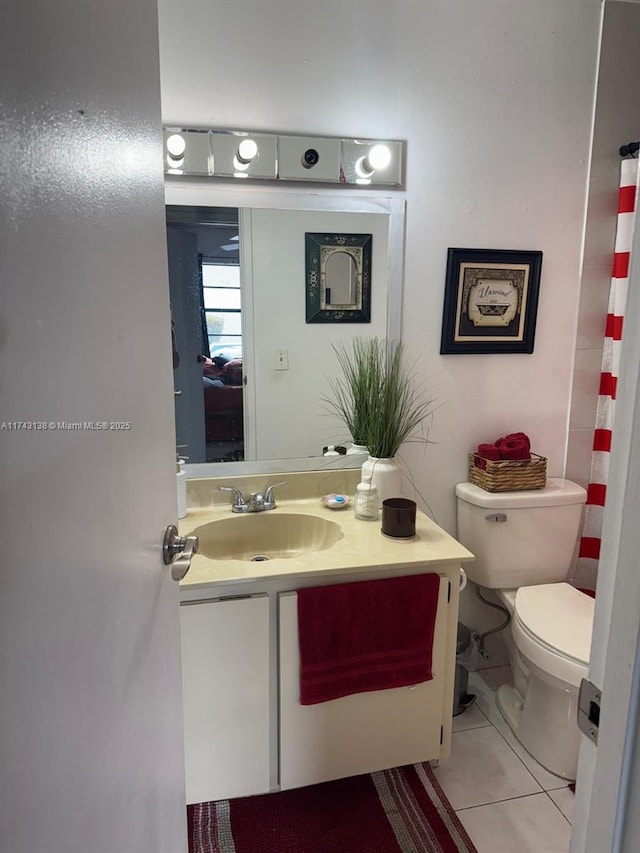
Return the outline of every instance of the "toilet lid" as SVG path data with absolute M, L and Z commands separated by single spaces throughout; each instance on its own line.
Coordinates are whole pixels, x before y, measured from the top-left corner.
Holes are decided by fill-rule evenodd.
M 567 583 L 556 583 L 518 588 L 516 595 L 514 613 L 522 627 L 540 643 L 557 653 L 583 664 L 588 664 L 590 652 L 594 611 L 594 600 Z

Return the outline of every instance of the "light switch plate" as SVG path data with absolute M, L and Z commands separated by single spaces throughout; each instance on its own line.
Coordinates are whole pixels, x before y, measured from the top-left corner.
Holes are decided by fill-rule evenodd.
M 276 350 L 275 355 L 275 370 L 289 370 L 288 350 L 283 348 Z

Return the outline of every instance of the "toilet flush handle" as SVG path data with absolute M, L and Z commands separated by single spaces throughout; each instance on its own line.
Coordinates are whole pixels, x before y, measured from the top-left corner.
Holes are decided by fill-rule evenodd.
M 486 521 L 499 522 L 507 522 L 507 515 L 504 513 L 493 513 L 485 516 Z

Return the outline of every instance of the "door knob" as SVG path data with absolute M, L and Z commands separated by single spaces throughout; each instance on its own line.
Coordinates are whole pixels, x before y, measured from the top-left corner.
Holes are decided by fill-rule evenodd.
M 199 541 L 197 536 L 179 537 L 178 530 L 175 525 L 168 525 L 165 531 L 163 546 L 163 558 L 165 565 L 171 565 L 172 569 L 171 572 L 173 580 L 180 581 L 185 577 L 190 567 L 192 557 L 198 551 Z

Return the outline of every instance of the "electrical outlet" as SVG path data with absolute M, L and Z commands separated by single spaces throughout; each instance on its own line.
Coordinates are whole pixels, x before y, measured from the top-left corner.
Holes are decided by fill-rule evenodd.
M 289 370 L 288 353 L 288 349 L 277 349 L 275 355 L 275 370 Z

